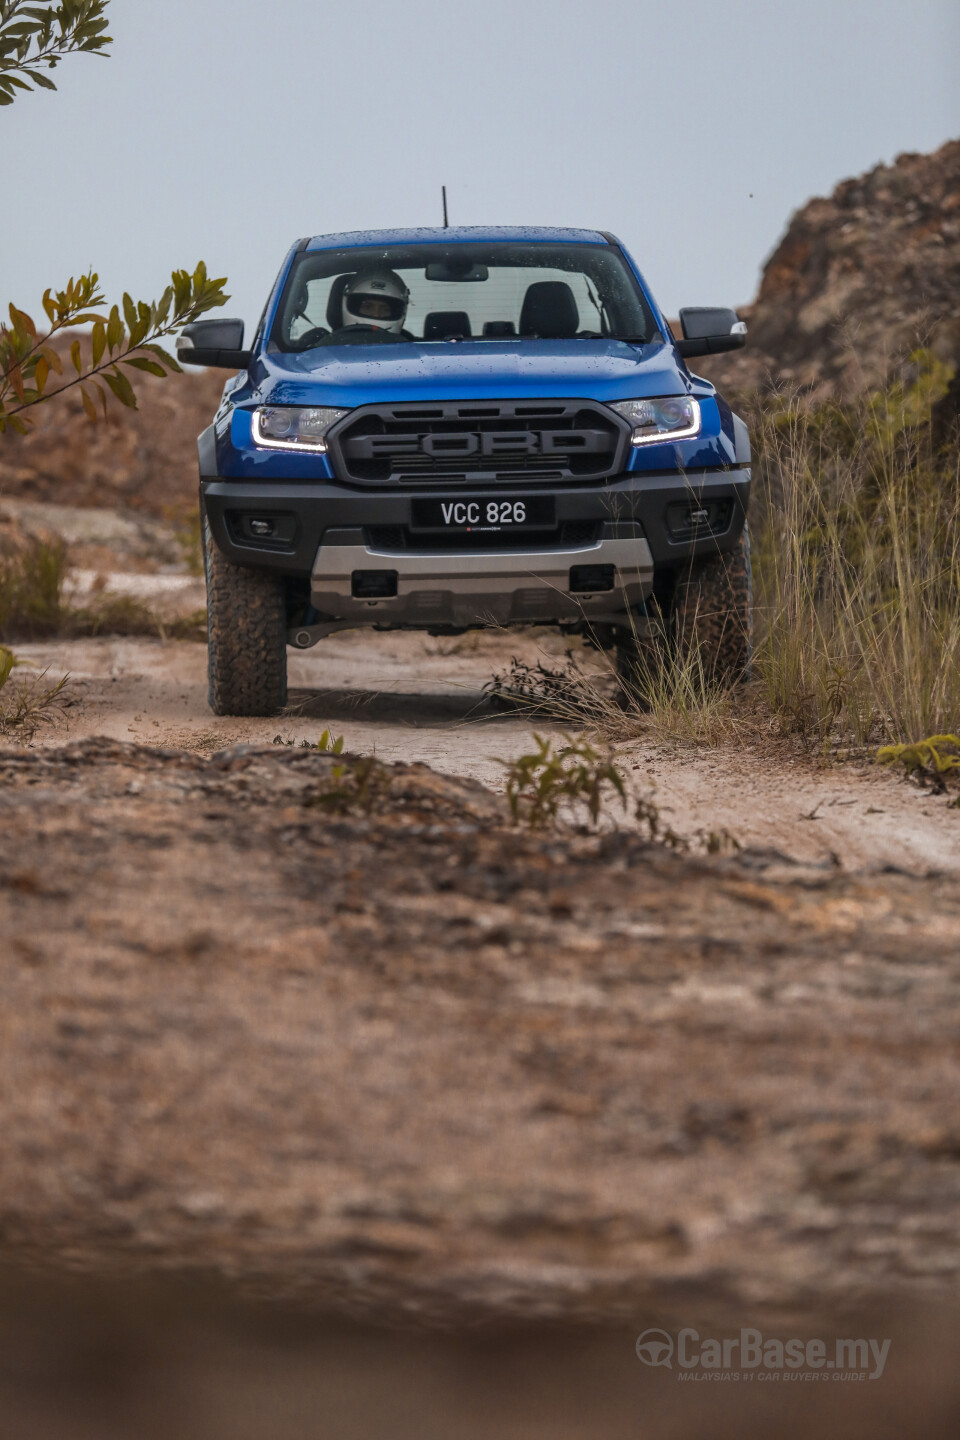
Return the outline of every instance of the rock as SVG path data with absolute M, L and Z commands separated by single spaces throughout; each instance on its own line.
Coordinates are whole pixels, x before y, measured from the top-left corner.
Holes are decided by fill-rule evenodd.
M 749 323 L 749 346 L 736 356 L 695 362 L 696 369 L 727 389 L 757 388 L 770 380 L 790 386 L 808 387 L 817 395 L 851 395 L 883 383 L 893 361 L 921 344 L 930 346 L 943 361 L 955 366 L 960 356 L 960 143 L 957 139 L 929 155 L 907 154 L 837 186 L 830 198 L 815 197 L 793 216 L 784 236 L 766 264 L 755 304 L 739 311 Z

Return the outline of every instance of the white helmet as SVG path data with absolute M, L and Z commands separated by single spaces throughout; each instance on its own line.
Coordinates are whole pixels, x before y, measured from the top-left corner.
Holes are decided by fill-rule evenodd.
M 409 291 L 399 276 L 388 268 L 360 273 L 351 279 L 343 292 L 342 319 L 344 326 L 361 325 L 399 335 L 402 331 L 409 298 Z

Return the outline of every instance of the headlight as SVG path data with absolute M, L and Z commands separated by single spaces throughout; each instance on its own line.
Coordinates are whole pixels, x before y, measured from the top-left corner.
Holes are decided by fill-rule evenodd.
M 630 443 L 635 446 L 695 436 L 700 432 L 701 416 L 699 402 L 689 397 L 670 397 L 666 398 L 628 400 L 614 403 L 610 406 L 634 426 Z
M 253 415 L 252 430 L 254 443 L 263 447 L 324 454 L 327 449 L 325 436 L 330 427 L 348 412 L 344 409 L 324 407 L 308 407 L 271 406 L 258 408 Z

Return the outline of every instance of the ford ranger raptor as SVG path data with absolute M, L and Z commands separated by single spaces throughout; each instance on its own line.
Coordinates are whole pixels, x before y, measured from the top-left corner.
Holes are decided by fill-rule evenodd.
M 300 240 L 288 252 L 248 349 L 240 320 L 204 319 L 186 327 L 177 342 L 180 361 L 231 370 L 214 423 L 199 436 L 200 503 L 208 604 L 209 702 L 216 714 L 267 716 L 287 704 L 287 647 L 307 649 L 337 631 L 367 627 L 449 634 L 484 626 L 553 625 L 616 651 L 621 673 L 695 644 L 711 676 L 731 684 L 750 667 L 752 605 L 747 511 L 751 476 L 748 431 L 711 384 L 690 372 L 686 360 L 742 346 L 746 328 L 732 309 L 682 309 L 676 338 L 630 255 L 613 235 L 591 230 L 537 228 L 418 229 L 331 234 Z

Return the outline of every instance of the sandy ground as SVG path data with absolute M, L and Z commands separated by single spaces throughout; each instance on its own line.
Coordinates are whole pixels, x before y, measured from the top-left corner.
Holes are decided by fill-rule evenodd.
M 0 754 L 0 1108 L 0 1293 L 12 1260 L 97 1277 L 68 1308 L 27 1281 L 0 1367 L 0 1403 L 12 1434 L 107 1440 L 115 1436 L 458 1436 L 657 1437 L 955 1434 L 955 1304 L 960 1259 L 960 1077 L 957 1062 L 960 896 L 953 877 L 844 873 L 749 851 L 730 857 L 679 855 L 633 834 L 534 834 L 507 826 L 502 802 L 483 788 L 416 765 L 386 768 L 374 805 L 341 816 L 326 803 L 339 761 L 311 750 L 245 745 L 210 756 L 102 740 Z M 632 1348 L 640 1331 L 687 1325 L 701 1333 L 889 1337 L 894 1345 L 885 1378 L 815 1396 L 687 1398 L 675 1375 L 642 1370 Z M 187 1290 L 165 1303 L 149 1287 L 168 1272 L 227 1285 L 227 1314 L 214 1324 Z M 97 1286 L 107 1277 L 134 1285 L 98 1343 Z M 236 1294 L 281 1304 L 252 1337 L 237 1333 Z M 392 1347 L 381 1327 L 392 1322 L 404 1338 Z
M 240 741 L 317 740 L 325 727 L 344 736 L 349 749 L 391 760 L 422 761 L 445 773 L 478 779 L 494 788 L 502 787 L 503 770 L 496 757 L 510 758 L 531 749 L 531 730 L 560 734 L 560 727 L 546 719 L 503 713 L 490 704 L 482 689 L 495 671 L 505 669 L 512 655 L 556 664 L 564 649 L 561 640 L 548 632 L 484 633 L 455 638 L 349 631 L 325 640 L 308 653 L 289 652 L 291 703 L 287 715 L 272 720 L 217 719 L 206 705 L 206 649 L 198 643 L 105 639 L 18 646 L 18 653 L 54 677 L 69 671 L 74 705 L 37 739 L 48 745 L 97 734 L 142 743 L 211 751 Z M 620 764 L 635 793 L 653 796 L 665 822 L 683 836 L 726 830 L 743 845 L 775 847 L 800 860 L 838 863 L 849 869 L 889 865 L 914 871 L 960 871 L 960 809 L 872 765 L 828 765 L 784 752 L 784 747 L 726 745 L 716 748 L 640 739 L 619 746 Z M 149 600 L 178 581 L 184 610 L 202 603 L 202 583 L 185 577 L 117 576 L 118 586 Z M 631 824 L 629 813 L 617 822 Z
M 564 651 L 557 636 L 527 631 L 461 637 L 343 633 L 290 658 L 291 707 L 277 720 L 216 719 L 207 709 L 204 646 L 149 638 L 18 644 L 17 653 L 52 679 L 69 672 L 68 708 L 29 748 L 0 753 L 0 1401 L 1 1429 L 46 1440 L 244 1440 L 340 1437 L 711 1440 L 718 1434 L 843 1437 L 955 1434 L 960 1123 L 957 1108 L 960 810 L 874 766 L 825 765 L 776 743 L 707 748 L 640 737 L 618 747 L 633 796 L 651 797 L 691 854 L 651 844 L 628 810 L 618 833 L 529 835 L 506 824 L 500 765 L 557 723 L 495 708 L 483 687 L 514 655 L 555 664 Z M 641 1329 L 686 1325 L 726 1336 L 752 1324 L 771 1334 L 892 1336 L 885 1379 L 850 1387 L 677 1385 L 677 1373 L 642 1368 L 632 1348 Z M 204 596 L 163 528 L 70 511 L 73 595 L 111 589 L 171 615 L 196 610 Z M 323 801 L 334 761 L 306 748 L 329 727 L 353 753 L 396 763 L 370 811 L 331 814 Z M 698 835 L 732 833 L 741 852 L 707 856 Z

